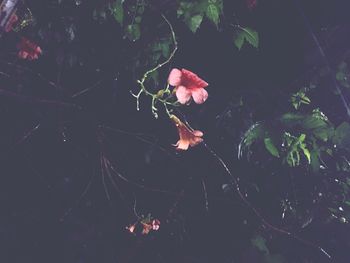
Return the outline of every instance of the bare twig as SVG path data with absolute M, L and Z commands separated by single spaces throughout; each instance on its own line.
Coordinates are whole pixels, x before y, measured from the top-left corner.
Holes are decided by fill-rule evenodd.
M 226 172 L 226 173 L 230 178 L 230 182 L 232 186 L 236 191 L 236 192 L 241 200 L 256 216 L 261 221 L 264 226 L 276 232 L 290 237 L 298 241 L 303 244 L 314 248 L 321 252 L 324 255 L 329 259 L 333 259 L 332 258 L 329 253 L 319 246 L 292 233 L 288 231 L 275 226 L 267 221 L 261 214 L 247 199 L 243 194 L 240 189 L 239 184 L 237 180 L 233 175 L 225 163 L 207 144 L 203 142 L 204 147 L 205 147 L 212 156 L 219 162 Z
M 209 206 L 208 195 L 205 182 L 203 178 L 202 181 L 201 179 L 204 194 L 205 206 L 207 212 L 209 212 Z
M 41 105 L 43 106 L 56 108 L 71 109 L 82 110 L 82 108 L 78 105 L 71 103 L 54 100 L 42 99 L 30 96 L 24 95 L 23 95 L 9 91 L 2 89 L 0 89 L 0 97 L 4 97 L 16 102 L 18 102 L 30 105 Z

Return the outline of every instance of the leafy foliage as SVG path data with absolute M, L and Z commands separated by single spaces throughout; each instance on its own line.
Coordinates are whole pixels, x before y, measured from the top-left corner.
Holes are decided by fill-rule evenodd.
M 182 18 L 190 30 L 194 33 L 198 30 L 205 16 L 207 18 L 218 27 L 220 20 L 220 16 L 223 12 L 223 4 L 222 0 L 198 0 L 196 1 L 180 1 L 179 7 L 177 13 L 178 17 Z
M 258 48 L 259 44 L 259 37 L 258 32 L 254 31 L 253 29 L 246 27 L 236 26 L 235 29 L 236 27 L 234 38 L 234 43 L 236 47 L 240 50 L 246 42 L 252 46 L 256 48 Z

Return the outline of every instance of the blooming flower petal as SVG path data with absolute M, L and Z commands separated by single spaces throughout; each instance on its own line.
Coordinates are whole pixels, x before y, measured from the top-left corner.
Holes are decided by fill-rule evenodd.
M 200 104 L 204 103 L 207 99 L 208 97 L 208 93 L 205 89 L 201 88 L 191 89 L 193 100 L 196 102 L 194 103 Z
M 202 137 L 203 135 L 202 131 L 196 130 L 192 130 L 179 119 L 174 115 L 173 114 L 170 118 L 172 119 L 176 126 L 177 127 L 180 139 L 179 140 L 176 144 L 175 146 L 177 146 L 177 150 L 187 150 L 190 146 L 192 147 L 197 145 L 203 141 Z
M 182 74 L 182 80 L 181 85 L 183 85 L 187 88 L 189 89 L 204 88 L 208 86 L 208 83 L 198 77 L 198 75 L 188 70 L 184 69 L 181 70 Z
M 177 86 L 181 84 L 181 81 L 182 73 L 179 69 L 173 68 L 175 69 L 172 69 L 169 75 L 168 79 L 168 83 L 173 86 Z
M 203 132 L 198 130 L 195 130 L 191 133 L 194 133 L 192 134 L 198 137 L 202 137 L 203 136 Z
M 174 146 L 178 147 L 175 149 L 180 150 L 186 151 L 189 148 L 190 144 L 190 142 L 186 140 L 182 140 L 180 139 Z
M 192 138 L 191 138 L 190 142 L 190 146 L 192 147 L 197 145 L 201 143 L 202 141 L 203 143 L 203 139 L 199 137 L 194 137 Z
M 176 89 L 176 96 L 178 100 L 181 104 L 185 104 L 189 102 L 191 98 L 192 92 L 184 86 L 178 86 Z

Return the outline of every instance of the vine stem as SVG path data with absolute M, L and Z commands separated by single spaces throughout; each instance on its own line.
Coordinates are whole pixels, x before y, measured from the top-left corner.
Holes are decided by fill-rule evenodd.
M 174 44 L 174 48 L 167 59 L 153 68 L 145 72 L 141 79 L 142 80 L 137 80 L 137 82 L 140 86 L 140 91 L 136 94 L 130 93 L 136 98 L 137 102 L 137 108 L 138 112 L 140 110 L 139 105 L 139 99 L 143 92 L 144 93 L 148 96 L 152 96 L 152 111 L 153 115 L 157 118 L 158 116 L 157 111 L 157 107 L 156 109 L 155 105 L 157 101 L 161 102 L 164 106 L 167 114 L 170 116 L 170 112 L 168 108 L 167 109 L 167 105 L 173 105 L 173 103 L 169 102 L 158 97 L 158 95 L 148 91 L 144 83 L 150 74 L 156 71 L 162 67 L 170 62 L 173 58 L 178 48 L 178 42 L 177 44 L 175 33 L 173 28 L 171 24 L 167 18 L 162 14 L 162 18 L 165 20 L 169 27 L 171 32 L 172 39 Z M 165 92 L 169 92 L 169 85 L 166 86 Z
M 254 213 L 257 218 L 259 218 L 263 225 L 268 228 L 276 232 L 290 237 L 298 241 L 303 244 L 314 248 L 321 252 L 325 256 L 329 259 L 333 259 L 332 258 L 329 253 L 320 246 L 317 245 L 308 240 L 306 240 L 288 231 L 275 226 L 267 221 L 261 214 L 248 200 L 243 194 L 240 189 L 239 184 L 237 178 L 233 175 L 228 167 L 221 157 L 204 142 L 202 143 L 207 150 L 220 164 L 224 169 L 227 175 L 229 175 L 231 185 L 236 192 L 243 203 Z

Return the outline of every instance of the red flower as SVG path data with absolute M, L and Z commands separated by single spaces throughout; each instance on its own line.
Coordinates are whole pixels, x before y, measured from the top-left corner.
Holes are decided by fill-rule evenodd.
M 189 102 L 192 97 L 196 104 L 200 104 L 204 103 L 208 97 L 208 93 L 204 88 L 208 86 L 208 83 L 201 79 L 194 73 L 188 70 L 184 69 L 179 70 L 175 68 L 170 72 L 168 79 L 168 83 L 173 86 L 175 86 L 177 100 L 182 104 L 185 104 Z
M 190 147 L 189 146 L 193 147 L 197 145 L 203 141 L 202 137 L 203 135 L 202 131 L 196 130 L 192 130 L 174 115 L 172 115 L 171 118 L 177 127 L 180 139 L 179 140 L 174 146 L 177 146 L 177 150 L 186 150 Z
M 38 59 L 39 56 L 42 52 L 41 48 L 38 45 L 23 37 L 22 37 L 21 41 L 18 45 L 19 50 L 18 57 L 22 59 L 30 59 L 28 60 Z
M 246 3 L 247 7 L 251 10 L 255 8 L 256 8 L 257 4 L 257 0 L 246 0 Z

